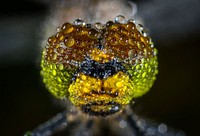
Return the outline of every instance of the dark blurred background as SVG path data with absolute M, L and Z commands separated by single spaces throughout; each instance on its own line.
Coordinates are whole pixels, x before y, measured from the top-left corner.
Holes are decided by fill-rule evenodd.
M 171 1 L 161 0 L 136 0 L 138 7 L 138 14 L 144 21 L 146 26 L 149 30 L 152 37 L 159 52 L 159 73 L 158 78 L 150 92 L 141 98 L 139 98 L 133 106 L 135 112 L 140 115 L 159 122 L 163 122 L 172 127 L 185 131 L 188 136 L 196 136 L 199 134 L 200 114 L 200 49 L 200 7 L 200 0 L 175 0 Z M 46 90 L 41 80 L 39 69 L 40 50 L 39 45 L 40 34 L 41 25 L 48 13 L 49 5 L 47 0 L 23 0 L 19 1 L 6 1 L 0 4 L 0 92 L 0 135 L 5 136 L 21 136 L 26 130 L 31 130 L 43 122 L 48 120 L 57 113 L 65 109 L 61 106 L 57 105 L 52 97 Z

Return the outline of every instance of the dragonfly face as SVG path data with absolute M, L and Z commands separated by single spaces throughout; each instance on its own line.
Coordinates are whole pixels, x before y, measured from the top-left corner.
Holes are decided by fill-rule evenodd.
M 117 21 L 115 22 L 110 21 L 103 25 L 99 23 L 93 25 L 89 24 L 85 25 L 81 19 L 81 23 L 74 23 L 76 24 L 65 23 L 56 34 L 48 39 L 47 47 L 44 47 L 41 64 L 41 73 L 43 77 L 43 80 L 46 86 L 51 93 L 58 98 L 63 99 L 69 99 L 75 106 L 79 107 L 82 111 L 91 115 L 104 116 L 118 112 L 134 98 L 141 96 L 147 92 L 151 87 L 156 78 L 157 70 L 157 62 L 156 51 L 151 40 L 144 31 L 142 26 L 138 25 L 131 21 L 121 23 Z

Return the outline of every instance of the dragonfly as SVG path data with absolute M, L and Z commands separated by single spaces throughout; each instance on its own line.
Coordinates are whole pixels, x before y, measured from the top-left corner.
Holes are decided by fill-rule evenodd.
M 122 15 L 118 15 L 111 21 L 104 23 L 97 22 L 89 23 L 79 17 L 72 22 L 67 22 L 58 27 L 55 33 L 48 38 L 46 45 L 43 49 L 41 63 L 41 74 L 45 85 L 49 92 L 55 97 L 62 100 L 67 101 L 69 105 L 66 111 L 60 113 L 53 118 L 25 135 L 39 136 L 62 135 L 89 136 L 113 135 L 120 136 L 146 136 L 157 135 L 155 136 L 166 135 L 173 136 L 178 135 L 183 136 L 183 132 L 174 130 L 163 123 L 157 124 L 137 116 L 131 109 L 129 105 L 134 103 L 134 99 L 142 96 L 148 92 L 156 79 L 158 72 L 157 49 L 155 48 L 152 40 L 145 30 L 143 26 L 132 19 L 127 19 Z

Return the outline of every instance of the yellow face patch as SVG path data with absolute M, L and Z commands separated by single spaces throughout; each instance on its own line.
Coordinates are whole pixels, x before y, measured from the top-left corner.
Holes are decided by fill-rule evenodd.
M 156 78 L 158 62 L 157 61 L 157 50 L 154 48 L 153 43 L 146 33 L 141 25 L 135 24 L 131 19 L 125 23 L 121 23 L 117 21 L 114 22 L 110 21 L 102 25 L 98 23 L 102 27 L 95 27 L 98 25 L 86 24 L 76 24 L 65 23 L 57 33 L 48 39 L 48 43 L 43 50 L 41 65 L 41 75 L 43 76 L 43 80 L 48 90 L 56 97 L 60 99 L 68 99 L 76 106 L 84 112 L 93 115 L 98 115 L 105 116 L 120 111 L 125 105 L 129 104 L 132 99 L 143 95 L 149 91 L 153 84 Z
M 128 75 L 120 71 L 114 75 L 102 80 L 100 79 L 87 76 L 81 73 L 80 74 L 76 79 L 70 86 L 68 90 L 70 94 L 69 97 L 70 101 L 75 105 L 79 107 L 83 107 L 87 104 L 91 104 L 92 108 L 91 111 L 96 112 L 102 111 L 103 112 L 110 111 L 112 107 L 111 106 L 109 110 L 105 108 L 105 105 L 110 105 L 108 104 L 114 102 L 121 106 L 123 106 L 129 103 L 133 96 L 134 92 L 133 88 L 131 84 L 130 79 Z

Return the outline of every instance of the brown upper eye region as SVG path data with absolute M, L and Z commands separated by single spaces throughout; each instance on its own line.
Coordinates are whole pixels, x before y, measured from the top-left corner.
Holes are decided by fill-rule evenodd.
M 76 78 L 79 73 L 82 73 L 88 76 L 101 79 L 104 79 L 114 75 L 120 71 L 124 72 L 125 74 L 126 70 L 125 68 L 122 64 L 122 63 L 116 61 L 116 59 L 113 60 L 105 63 L 96 62 L 96 61 L 90 59 L 86 59 L 80 66 L 79 68 L 74 75 L 74 78 L 73 76 L 72 81 L 75 81 Z

